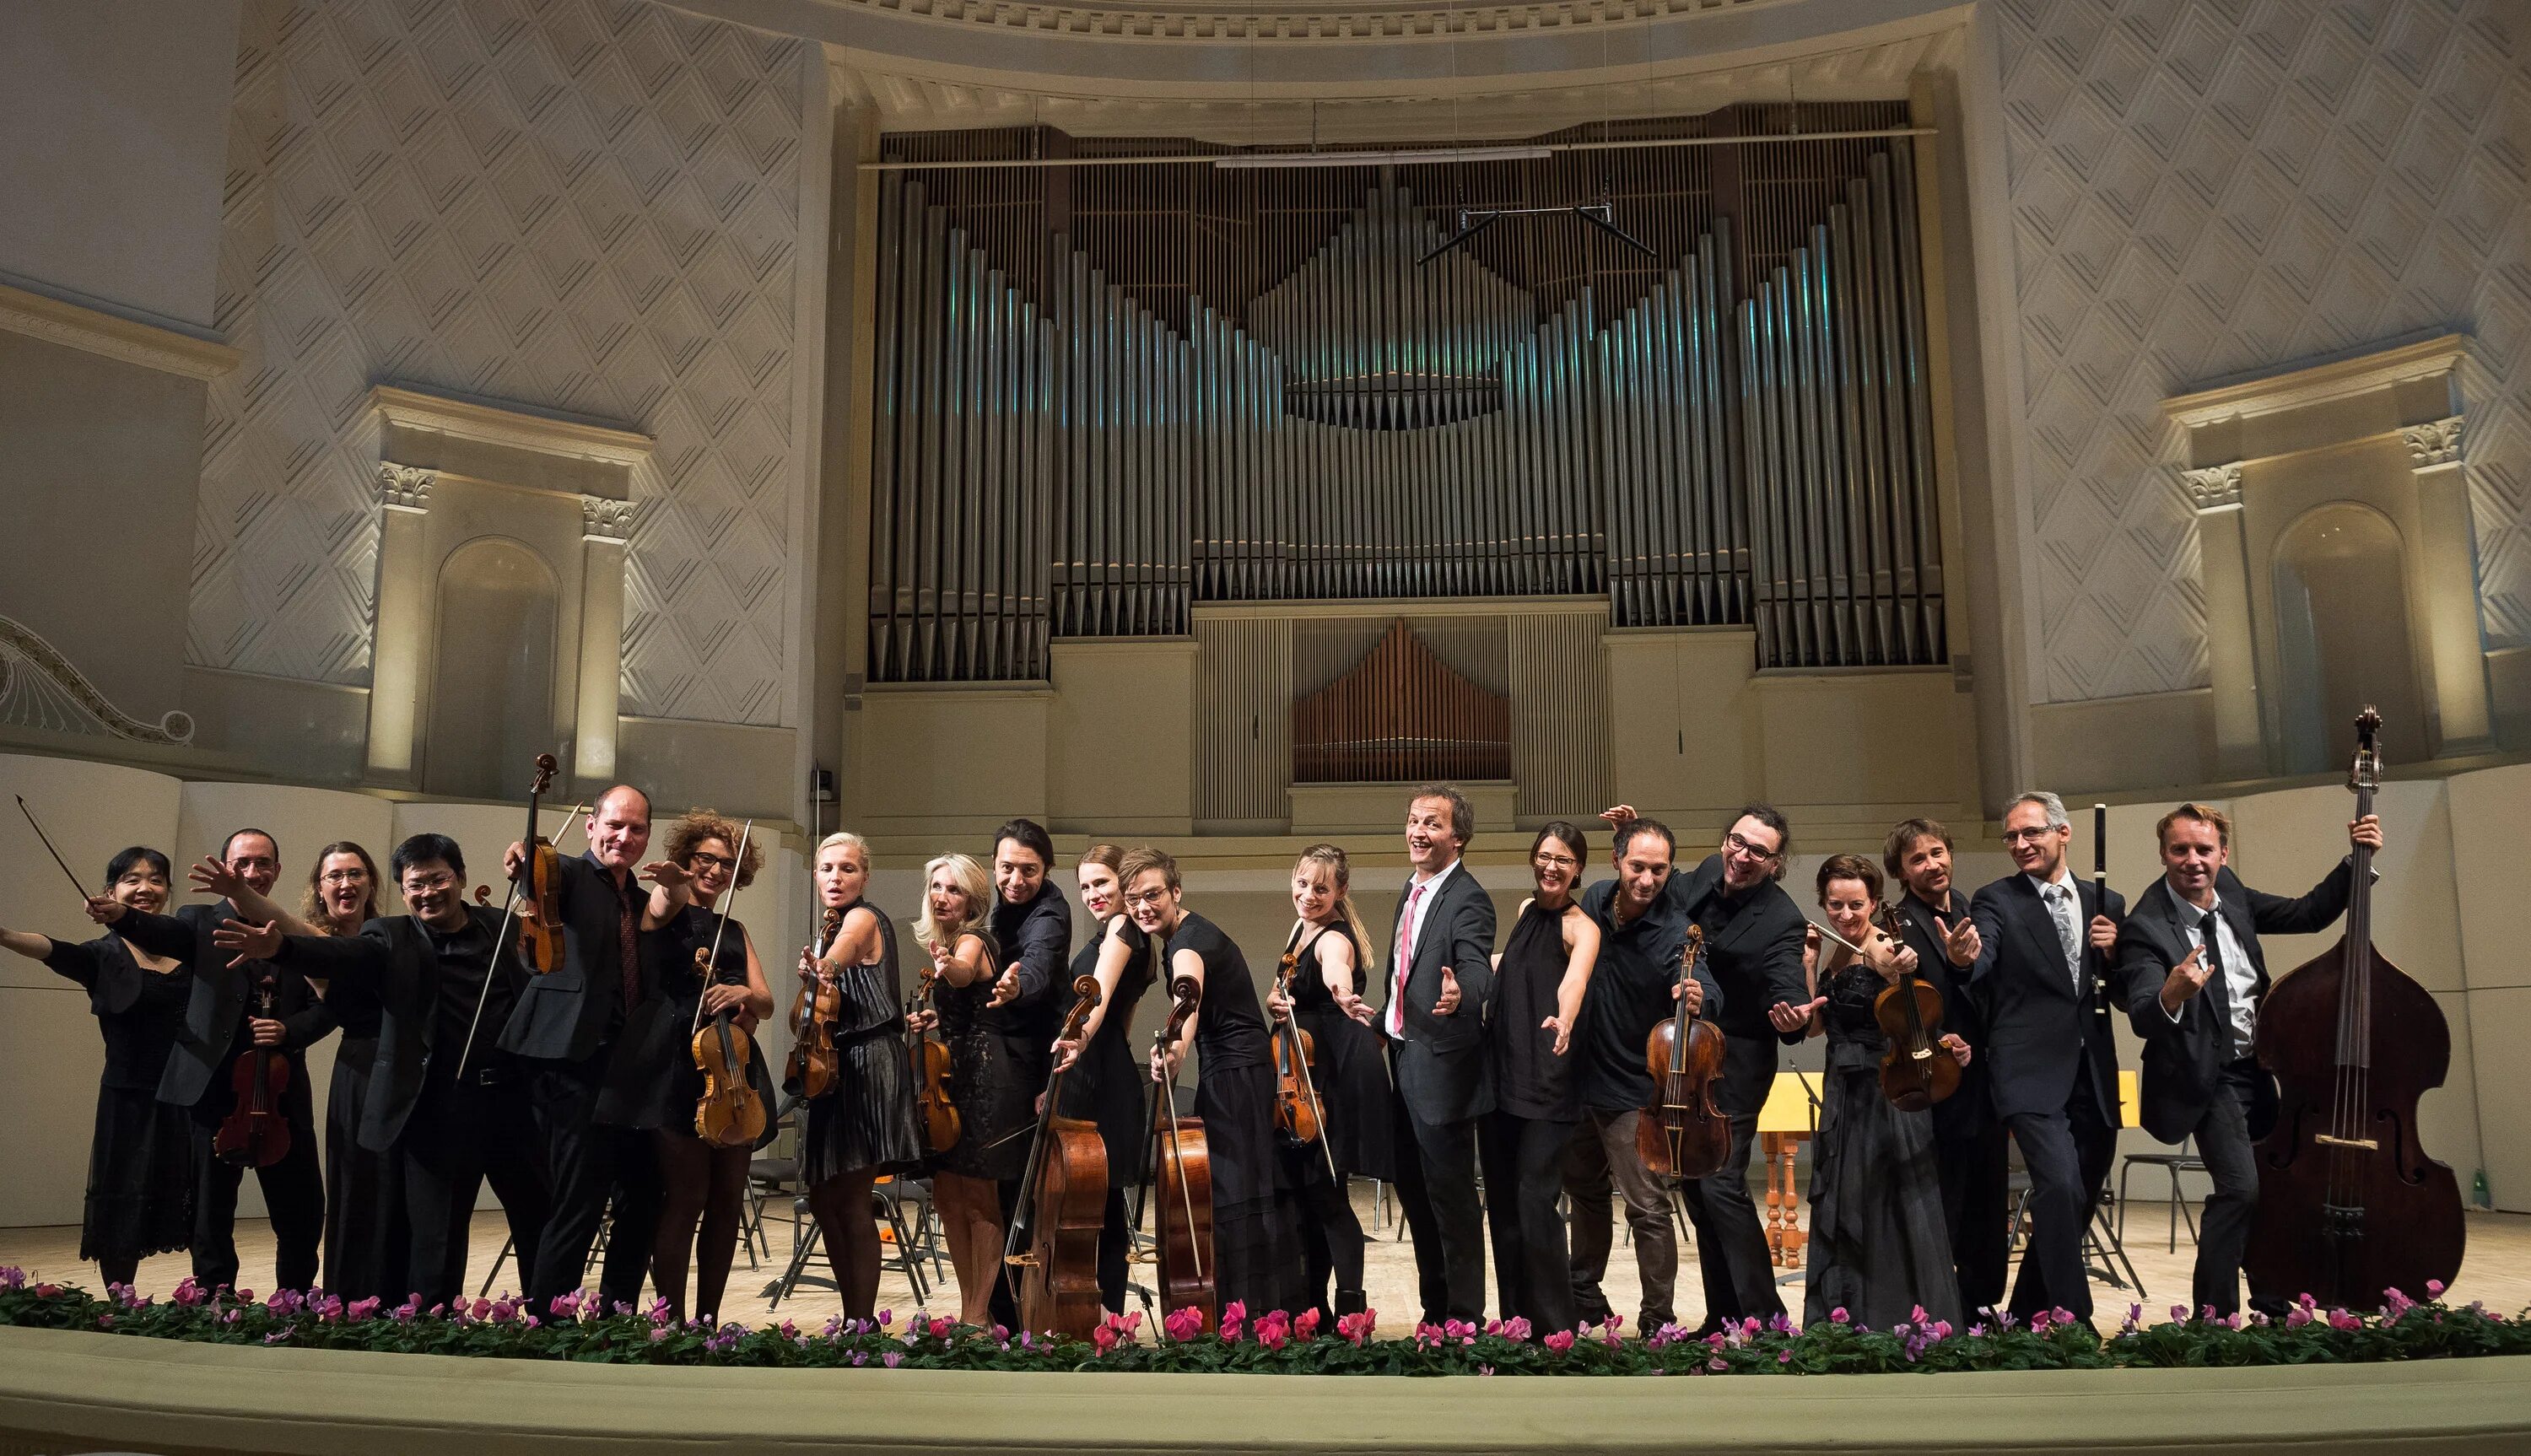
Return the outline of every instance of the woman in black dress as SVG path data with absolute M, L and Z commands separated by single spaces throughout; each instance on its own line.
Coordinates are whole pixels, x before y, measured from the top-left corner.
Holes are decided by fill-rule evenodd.
M 325 1129 L 325 1212 L 322 1264 L 326 1290 L 349 1302 L 372 1296 L 396 1302 L 413 1292 L 408 1273 L 410 1239 L 400 1157 L 362 1148 L 358 1135 L 375 1062 L 383 1009 L 374 989 L 363 983 L 319 987 L 325 1019 L 342 1029 L 328 1088 Z M 352 936 L 380 913 L 375 895 L 382 879 L 367 850 L 354 841 L 338 841 L 324 847 L 311 867 L 298 919 L 315 936 Z
M 1222 1310 L 1242 1302 L 1252 1316 L 1300 1307 L 1296 1238 L 1276 1199 L 1273 1121 L 1274 1076 L 1268 1045 L 1268 1027 L 1251 975 L 1239 948 L 1211 922 L 1185 909 L 1174 859 L 1155 849 L 1138 848 L 1124 855 L 1119 868 L 1128 912 L 1145 934 L 1165 944 L 1169 983 L 1193 978 L 1200 989 L 1199 1007 L 1174 1043 L 1153 1047 L 1150 1073 L 1166 1094 L 1190 1045 L 1200 1053 L 1195 1112 L 1204 1121 L 1211 1167 L 1213 1281 Z
M 1104 1309 L 1121 1315 L 1127 1288 L 1131 1243 L 1126 1195 L 1141 1180 L 1148 1110 L 1140 1066 L 1129 1043 L 1137 1003 L 1155 979 L 1149 939 L 1124 912 L 1117 872 L 1124 851 L 1111 844 L 1096 844 L 1084 853 L 1076 871 L 1082 904 L 1096 929 L 1072 963 L 1072 980 L 1092 975 L 1100 986 L 1100 1000 L 1085 1021 L 1078 1041 L 1057 1041 L 1054 1051 L 1063 1074 L 1061 1115 L 1096 1122 L 1105 1148 L 1109 1187 L 1097 1254 L 1097 1274 Z
M 132 1285 L 141 1259 L 188 1247 L 193 1209 L 192 1129 L 189 1109 L 158 1101 L 156 1092 L 165 1061 L 183 1028 L 194 977 L 191 963 L 148 955 L 111 932 L 79 944 L 28 932 L 0 929 L 0 945 L 43 964 L 86 989 L 105 1045 L 84 1202 L 80 1259 L 96 1260 L 107 1284 Z M 108 895 L 126 907 L 162 914 L 170 893 L 170 863 L 162 853 L 137 845 L 114 856 L 107 868 Z
M 741 860 L 742 827 L 709 810 L 691 811 L 667 838 L 666 859 L 686 872 L 655 884 L 642 922 L 653 949 L 643 957 L 644 999 L 627 1018 L 622 1042 L 596 1105 L 596 1122 L 650 1132 L 660 1177 L 660 1204 L 651 1246 L 651 1280 L 675 1319 L 685 1318 L 689 1266 L 696 1268 L 694 1316 L 716 1323 L 740 1230 L 748 1166 L 757 1143 L 730 1147 L 706 1143 L 698 1133 L 697 1112 L 705 1085 L 691 1048 L 698 1032 L 725 1014 L 749 1032 L 772 1011 L 772 1002 L 755 947 L 743 924 L 714 912 L 726 897 L 748 886 L 761 866 L 761 849 L 750 841 Z M 764 1106 L 768 1136 L 776 1099 L 761 1052 L 751 1040 L 746 1076 Z M 707 982 L 700 968 L 707 957 L 712 970 Z
M 1303 1299 L 1326 1316 L 1364 1312 L 1365 1235 L 1350 1197 L 1349 1180 L 1354 1176 L 1395 1181 L 1393 1093 L 1374 1009 L 1363 1001 L 1371 937 L 1349 897 L 1349 858 L 1340 846 L 1322 842 L 1304 849 L 1294 867 L 1290 888 L 1297 919 L 1286 947 L 1295 967 L 1288 1002 L 1278 987 L 1266 1000 L 1275 1020 L 1295 1019 L 1316 1044 L 1311 1084 L 1318 1092 L 1321 1140 L 1298 1146 L 1279 1136 L 1279 1183 L 1298 1204 L 1295 1221 L 1303 1260 Z
M 1819 901 L 1836 934 L 1868 951 L 1863 957 L 1842 946 L 1824 946 L 1816 929 L 1804 954 L 1813 997 L 1827 1000 L 1811 1031 L 1828 1037 L 1822 1120 L 1813 1147 L 1811 1259 L 1806 1287 L 1805 1323 L 1822 1323 L 1842 1307 L 1854 1321 L 1880 1330 L 1908 1319 L 1919 1306 L 1934 1319 L 1959 1322 L 1961 1314 L 1943 1213 L 1930 1110 L 1901 1112 L 1880 1091 L 1879 1062 L 1888 1045 L 1872 1012 L 1879 991 L 1914 966 L 1915 953 L 1874 927 L 1884 881 L 1879 867 L 1859 855 L 1830 856 L 1818 872 Z M 1947 1033 L 1940 1043 L 1961 1065 L 1970 1059 L 1966 1041 Z
M 1524 903 L 1495 962 L 1495 998 L 1488 1031 L 1496 1107 L 1482 1121 L 1480 1146 L 1501 1316 L 1528 1319 L 1535 1337 L 1574 1328 L 1577 1318 L 1564 1217 L 1558 1208 L 1562 1156 L 1583 1115 L 1576 1074 L 1567 1056 L 1600 947 L 1600 928 L 1573 899 L 1588 850 L 1584 832 L 1560 819 L 1546 826 L 1533 842 L 1531 861 L 1537 893 Z
M 805 1103 L 799 1155 L 802 1179 L 834 1273 L 846 1317 L 874 1318 L 883 1251 L 872 1214 L 872 1187 L 883 1172 L 911 1170 L 922 1159 L 911 1070 L 900 1036 L 903 1009 L 895 934 L 889 920 L 863 899 L 870 873 L 870 851 L 861 836 L 837 832 L 820 841 L 813 873 L 821 910 L 842 912 L 836 931 L 824 952 L 824 963 L 837 981 L 841 1012 L 834 1029 L 838 1074 L 832 1091 Z M 804 948 L 800 964 L 804 977 L 814 966 L 813 952 Z
M 961 1124 L 958 1142 L 932 1159 L 934 1203 L 943 1224 L 961 1295 L 961 1321 L 987 1325 L 993 1290 L 1000 1275 L 1005 1231 L 999 1192 L 1000 1182 L 1022 1177 L 1029 1151 L 1037 1089 L 1026 1085 L 1005 1041 L 983 1018 L 995 1003 L 999 952 L 988 932 L 994 890 L 981 863 L 961 853 L 931 859 L 926 867 L 926 906 L 914 928 L 938 973 L 932 995 L 938 1024 L 950 1053 L 949 1094 Z

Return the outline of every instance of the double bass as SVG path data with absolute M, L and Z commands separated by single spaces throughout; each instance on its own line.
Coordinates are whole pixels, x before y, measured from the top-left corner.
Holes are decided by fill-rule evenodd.
M 1210 1168 L 1208 1138 L 1202 1120 L 1177 1116 L 1174 1090 L 1154 1071 L 1154 1081 L 1159 1083 L 1146 1156 L 1145 1197 L 1156 1201 L 1153 1251 L 1162 1316 L 1190 1307 L 1201 1313 L 1200 1329 L 1217 1328 L 1218 1311 Z M 1154 1052 L 1164 1056 L 1198 1007 L 1202 986 L 1193 977 L 1172 980 L 1170 1013 L 1154 1038 Z M 1139 1208 L 1133 1227 L 1142 1226 Z
M 1682 989 L 1694 980 L 1694 967 L 1703 953 L 1704 929 L 1691 924 L 1682 947 L 1677 983 L 1681 988 L 1672 1017 L 1657 1024 L 1647 1040 L 1646 1063 L 1656 1091 L 1638 1122 L 1638 1151 L 1655 1177 L 1692 1179 L 1712 1175 L 1727 1163 L 1732 1141 L 1728 1120 L 1716 1102 L 1715 1090 L 1723 1072 L 1725 1037 L 1717 1027 L 1691 1014 Z
M 1089 1340 L 1103 1310 L 1097 1275 L 1097 1244 L 1103 1228 L 1109 1180 L 1105 1145 L 1095 1122 L 1056 1114 L 1066 1069 L 1058 1064 L 1049 1074 L 1041 1102 L 1036 1136 L 1005 1244 L 1004 1262 L 1013 1268 L 1014 1290 L 1022 1329 Z M 1074 980 L 1075 1000 L 1055 1039 L 1078 1040 L 1087 1018 L 1102 999 L 1096 976 L 1083 976 Z
M 811 966 L 802 973 L 802 982 L 790 1012 L 793 1043 L 786 1062 L 784 1085 L 803 1100 L 816 1100 L 833 1092 L 839 1079 L 839 1054 L 834 1036 L 842 1015 L 842 990 L 835 969 L 826 963 L 825 955 L 839 931 L 844 912 L 836 907 L 824 911 L 819 933 L 810 952 Z
M 751 1036 L 727 1009 L 705 1019 L 703 1009 L 703 996 L 718 979 L 718 954 L 730 921 L 726 906 L 738 890 L 734 880 L 721 896 L 712 944 L 695 951 L 695 967 L 700 981 L 696 1019 L 689 1052 L 704 1078 L 695 1116 L 696 1136 L 708 1145 L 726 1148 L 752 1148 L 763 1137 L 768 1113 L 749 1075 L 754 1056 Z M 734 861 L 745 864 L 753 820 L 743 830 Z
M 239 1166 L 260 1168 L 279 1162 L 290 1150 L 292 1139 L 283 1103 L 291 1074 L 290 1058 L 283 1049 L 255 1044 L 240 1054 L 232 1066 L 233 1107 L 214 1133 L 213 1152 L 220 1161 Z M 276 975 L 267 969 L 259 979 L 257 1018 L 273 1019 Z
M 2258 1146 L 2259 1197 L 2243 1266 L 2253 1288 L 2286 1299 L 2306 1292 L 2325 1306 L 2369 1308 L 2390 1287 L 2421 1298 L 2429 1280 L 2452 1281 L 2462 1261 L 2465 1233 L 2458 1186 L 2451 1168 L 2426 1155 L 2417 1133 L 2418 1102 L 2425 1092 L 2444 1083 L 2449 1059 L 2449 1030 L 2433 997 L 2371 945 L 2372 850 L 2358 843 L 2352 852 L 2352 878 L 2343 935 L 2338 943 L 2274 982 L 2259 1010 L 2253 1045 L 2259 1064 L 2279 1083 L 2278 1119 Z M 2373 812 L 2380 768 L 2380 713 L 2368 705 L 2356 721 L 2357 742 L 2349 778 L 2359 818 Z
M 1880 1087 L 1885 1098 L 1900 1111 L 1924 1111 L 1957 1092 L 1961 1070 L 1958 1062 L 1940 1042 L 1943 1002 L 1938 987 L 1910 971 L 1877 993 L 1874 1003 L 1874 1018 L 1889 1043 L 1880 1063 Z M 1895 905 L 1883 903 L 1876 921 L 1877 927 L 1895 944 L 1905 943 Z

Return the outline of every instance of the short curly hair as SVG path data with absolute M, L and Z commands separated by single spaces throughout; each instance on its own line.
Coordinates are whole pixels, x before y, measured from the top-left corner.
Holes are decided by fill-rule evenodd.
M 688 865 L 696 849 L 705 840 L 720 839 L 735 853 L 743 837 L 742 825 L 713 810 L 698 808 L 689 811 L 668 836 L 665 847 L 667 858 L 681 866 Z M 763 863 L 762 847 L 751 838 L 737 868 L 732 890 L 749 887 Z

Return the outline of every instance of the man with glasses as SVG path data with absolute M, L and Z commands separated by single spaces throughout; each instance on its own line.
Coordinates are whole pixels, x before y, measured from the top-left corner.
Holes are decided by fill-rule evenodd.
M 1995 1107 L 2019 1148 L 2029 1174 L 2032 1233 L 2007 1308 L 2018 1318 L 2060 1307 L 2087 1320 L 2094 1309 L 2081 1247 L 2113 1159 L 2119 1111 L 2117 1058 L 2105 980 L 2091 958 L 2113 948 L 2126 906 L 2114 890 L 2096 895 L 2064 863 L 2071 827 L 2060 799 L 2053 793 L 2030 790 L 2008 804 L 2002 836 L 2018 870 L 1978 890 L 1970 905 L 1980 948 L 1969 979 L 1989 1014 L 1985 1054 Z
M 531 1122 L 517 1061 L 492 1043 L 513 1009 L 524 973 L 511 946 L 498 944 L 504 912 L 466 902 L 464 854 L 448 836 L 424 832 L 400 843 L 390 861 L 410 914 L 371 920 L 353 937 L 306 937 L 231 923 L 222 938 L 318 980 L 364 985 L 382 1005 L 371 1089 L 357 1135 L 362 1147 L 399 1158 L 411 1239 L 409 1268 L 422 1308 L 453 1302 L 464 1295 L 472 1218 L 478 1192 L 487 1176 L 506 1215 L 523 1282 L 530 1282 L 549 1201 L 530 1134 Z
M 1755 803 L 1741 810 L 1724 832 L 1720 849 L 1686 875 L 1671 874 L 1662 892 L 1673 915 L 1704 929 L 1705 955 L 1721 1002 L 1715 1021 L 1726 1036 L 1724 1070 L 1716 1097 L 1731 1126 L 1732 1149 L 1722 1169 L 1682 1189 L 1686 1210 L 1696 1227 L 1708 1331 L 1723 1320 L 1783 1314 L 1761 1219 L 1747 1190 L 1746 1171 L 1760 1109 L 1772 1090 L 1780 1042 L 1799 1043 L 1822 1001 L 1810 996 L 1802 965 L 1806 917 L 1778 882 L 1789 851 L 1789 824 L 1772 806 Z M 1603 813 L 1622 833 L 1636 815 L 1632 806 L 1620 805 Z

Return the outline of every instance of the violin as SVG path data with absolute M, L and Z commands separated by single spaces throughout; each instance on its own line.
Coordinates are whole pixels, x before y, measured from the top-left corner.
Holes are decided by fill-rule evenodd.
M 541 795 L 548 790 L 559 765 L 551 754 L 538 754 L 534 760 L 534 771 L 528 802 L 528 822 L 525 840 L 526 854 L 513 880 L 520 898 L 516 913 L 520 960 L 533 974 L 544 975 L 560 969 L 564 959 L 561 860 L 552 843 L 539 834 L 538 811 Z
M 1910 971 L 1876 994 L 1873 1016 L 1889 1043 L 1880 1066 L 1880 1086 L 1885 1098 L 1901 1111 L 1920 1112 L 1953 1094 L 1960 1082 L 1960 1065 L 1940 1042 L 1943 1002 L 1939 989 Z M 1884 902 L 1876 919 L 1877 927 L 1892 941 L 1903 944 L 1903 932 L 1895 906 Z
M 234 1165 L 260 1168 L 279 1162 L 291 1149 L 291 1133 L 282 1104 L 291 1074 L 289 1056 L 278 1048 L 253 1045 L 236 1059 L 232 1069 L 233 1107 L 215 1132 L 213 1151 L 220 1161 Z M 257 1018 L 272 1020 L 275 989 L 275 975 L 267 970 L 259 980 Z
M 1059 1065 L 1048 1076 L 1041 1105 L 1037 1133 L 1004 1248 L 1004 1263 L 1016 1267 L 1014 1292 L 1023 1330 L 1090 1339 L 1103 1311 L 1097 1276 L 1097 1246 L 1104 1224 L 1108 1178 L 1105 1145 L 1095 1121 L 1055 1115 L 1065 1069 Z M 1076 998 L 1055 1039 L 1077 1040 L 1088 1016 L 1102 999 L 1096 976 L 1082 976 L 1073 982 Z
M 725 1148 L 752 1148 L 763 1137 L 768 1113 L 749 1075 L 754 1056 L 752 1038 L 727 1008 L 704 1021 L 702 994 L 719 980 L 718 954 L 730 921 L 726 907 L 737 891 L 734 881 L 722 897 L 711 945 L 695 950 L 695 968 L 699 979 L 697 1024 L 689 1049 L 696 1065 L 704 1078 L 695 1116 L 696 1135 L 708 1145 Z M 744 865 L 753 820 L 743 829 L 735 860 Z
M 908 1028 L 908 1049 L 915 1081 L 918 1125 L 928 1152 L 938 1154 L 956 1146 L 962 1135 L 961 1116 L 949 1092 L 951 1055 L 944 1041 Z M 940 971 L 936 959 L 923 974 L 907 1008 L 909 1020 L 916 1009 L 928 1005 L 936 1010 L 934 988 Z
M 1647 1040 L 1646 1066 L 1655 1084 L 1655 1095 L 1638 1120 L 1638 1151 L 1654 1176 L 1685 1180 L 1709 1176 L 1727 1164 L 1731 1144 L 1729 1124 L 1715 1095 L 1723 1069 L 1725 1037 L 1718 1028 L 1690 1014 L 1683 992 L 1671 1017 L 1656 1025 Z M 1704 946 L 1703 927 L 1690 924 L 1682 947 L 1677 982 L 1682 987 L 1691 982 Z
M 2285 1297 L 2306 1293 L 2325 1306 L 2371 1307 L 2390 1288 L 2416 1292 L 2435 1279 L 2449 1284 L 2462 1264 L 2465 1231 L 2458 1186 L 2451 1168 L 2426 1155 L 2417 1129 L 2418 1100 L 2447 1078 L 2450 1044 L 2447 1024 L 2432 996 L 2371 945 L 2372 849 L 2358 843 L 2353 849 L 2345 932 L 2336 944 L 2276 981 L 2259 1009 L 2253 1044 L 2258 1061 L 2280 1084 L 2278 1121 L 2258 1146 L 2259 1195 L 2243 1265 L 2252 1289 Z M 2380 714 L 2368 704 L 2359 717 L 2349 780 L 2359 818 L 2373 812 L 2380 768 Z
M 1177 1116 L 1173 1090 L 1163 1081 L 1154 1103 L 1153 1128 L 1147 1148 L 1145 1188 L 1157 1200 L 1153 1255 L 1163 1316 L 1190 1307 L 1201 1312 L 1200 1329 L 1217 1328 L 1218 1300 L 1213 1254 L 1213 1214 L 1209 1146 L 1202 1120 Z M 1201 984 L 1192 976 L 1173 981 L 1171 1012 L 1153 1039 L 1156 1053 L 1175 1043 L 1201 999 Z
M 785 1069 L 785 1085 L 804 1100 L 816 1100 L 834 1092 L 840 1077 L 835 1032 L 842 1016 L 842 991 L 836 970 L 825 962 L 825 953 L 838 933 L 844 913 L 840 908 L 828 908 L 823 915 L 819 935 L 812 950 L 812 967 L 802 973 L 802 982 L 789 1015 L 794 1038 Z
M 1301 1146 L 1320 1141 L 1323 1120 L 1322 1109 L 1315 1091 L 1313 1071 L 1317 1060 L 1315 1038 L 1288 1015 L 1276 1022 L 1269 1036 L 1276 1081 L 1274 1120 L 1277 1133 L 1291 1146 Z M 1282 955 L 1276 976 L 1276 988 L 1288 1003 L 1298 965 L 1296 953 L 1288 948 Z

